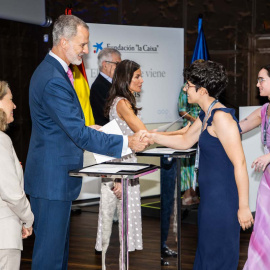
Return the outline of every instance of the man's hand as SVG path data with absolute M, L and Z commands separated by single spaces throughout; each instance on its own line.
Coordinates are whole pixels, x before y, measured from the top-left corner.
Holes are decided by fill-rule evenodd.
M 99 131 L 99 129 L 103 126 L 95 125 L 89 125 L 91 126 L 87 126 L 89 127 L 98 131 Z
M 33 227 L 32 229 L 32 225 L 30 228 L 25 228 L 23 224 L 22 229 L 22 239 L 26 239 L 27 237 L 32 235 Z
M 143 134 L 148 132 L 145 130 L 141 130 L 132 135 L 133 136 L 128 136 L 128 146 L 133 150 L 136 152 L 138 152 L 142 151 L 151 144 L 148 139 L 149 138 L 143 138 L 140 140 L 141 137 L 143 137 Z
M 155 139 L 156 133 L 152 133 L 145 131 L 140 133 L 140 139 L 138 140 L 142 141 L 146 141 L 150 144 L 154 144 L 155 143 Z

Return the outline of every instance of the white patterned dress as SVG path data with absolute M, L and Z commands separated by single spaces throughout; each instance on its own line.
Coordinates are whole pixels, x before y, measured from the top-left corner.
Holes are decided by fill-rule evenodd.
M 103 182 L 101 188 L 101 195 L 99 213 L 98 227 L 96 243 L 96 250 L 102 251 L 103 261 L 103 269 L 106 269 L 105 262 L 105 255 L 109 244 L 114 212 L 117 206 L 118 211 L 119 225 L 119 240 L 121 244 L 122 206 L 121 206 L 122 202 L 114 195 L 111 189 L 113 185 L 112 181 L 107 182 Z M 140 185 L 138 184 L 133 186 L 129 185 L 128 188 L 128 247 L 129 251 L 139 250 L 143 250 L 142 235 L 141 208 L 140 191 Z M 117 115 L 116 107 L 118 103 L 124 97 L 116 97 L 112 104 L 109 115 L 110 121 L 114 119 L 116 120 L 123 134 L 128 136 L 134 134 L 127 124 Z M 133 153 L 118 159 L 114 159 L 113 162 L 120 162 L 137 163 L 137 159 L 135 153 Z M 139 113 L 137 117 L 140 117 Z

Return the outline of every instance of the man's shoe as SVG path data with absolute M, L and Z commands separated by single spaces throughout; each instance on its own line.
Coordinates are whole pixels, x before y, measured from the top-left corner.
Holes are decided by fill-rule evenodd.
M 176 252 L 172 250 L 168 247 L 167 246 L 161 249 L 161 256 L 164 257 L 177 257 L 177 252 Z
M 164 260 L 163 256 L 162 258 L 161 256 L 161 266 L 169 266 L 169 262 Z
M 95 249 L 95 255 L 101 255 L 102 253 L 102 251 L 99 251 Z

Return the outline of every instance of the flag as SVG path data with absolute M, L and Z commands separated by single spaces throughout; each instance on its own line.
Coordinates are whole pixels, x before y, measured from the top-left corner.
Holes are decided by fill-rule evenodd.
M 202 59 L 203 60 L 207 60 L 209 59 L 209 55 L 205 38 L 202 25 L 202 15 L 199 15 L 198 22 L 198 35 L 195 47 L 193 54 L 191 63 L 195 62 L 194 61 Z M 198 160 L 197 158 L 198 152 L 198 147 L 197 149 L 195 161 L 195 165 L 194 176 L 192 180 L 192 186 L 194 190 L 196 190 L 198 171 L 198 167 L 196 167 L 196 164 Z M 190 106 L 190 110 L 194 110 L 194 113 L 197 112 L 195 113 L 199 114 L 200 108 L 198 105 L 199 104 L 193 104 L 191 105 Z
M 198 19 L 198 35 L 195 47 L 193 54 L 191 63 L 192 63 L 196 60 L 200 59 L 207 60 L 209 59 L 209 55 L 205 38 L 202 25 L 202 16 L 200 15 Z
M 74 87 L 76 92 L 83 111 L 85 119 L 85 125 L 87 126 L 96 124 L 93 115 L 92 109 L 90 103 L 90 90 L 87 79 L 83 62 L 82 63 L 82 64 L 78 66 L 74 65 L 73 64 L 72 69 L 74 80 Z
M 92 125 L 96 124 L 95 123 L 92 110 L 90 103 L 90 89 L 88 83 L 87 76 L 85 70 L 84 64 L 82 61 L 82 64 L 78 66 L 74 65 L 70 66 L 73 73 L 74 81 L 74 88 L 76 92 L 85 117 L 85 125 L 87 126 Z M 72 13 L 72 8 L 68 8 L 64 11 L 66 15 L 71 15 Z

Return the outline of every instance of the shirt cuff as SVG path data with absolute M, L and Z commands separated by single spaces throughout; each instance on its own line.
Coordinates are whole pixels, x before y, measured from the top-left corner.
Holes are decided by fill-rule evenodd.
M 126 136 L 123 136 L 123 143 L 122 152 L 121 156 L 122 156 L 126 155 L 127 149 L 128 151 L 128 136 L 124 135 Z

